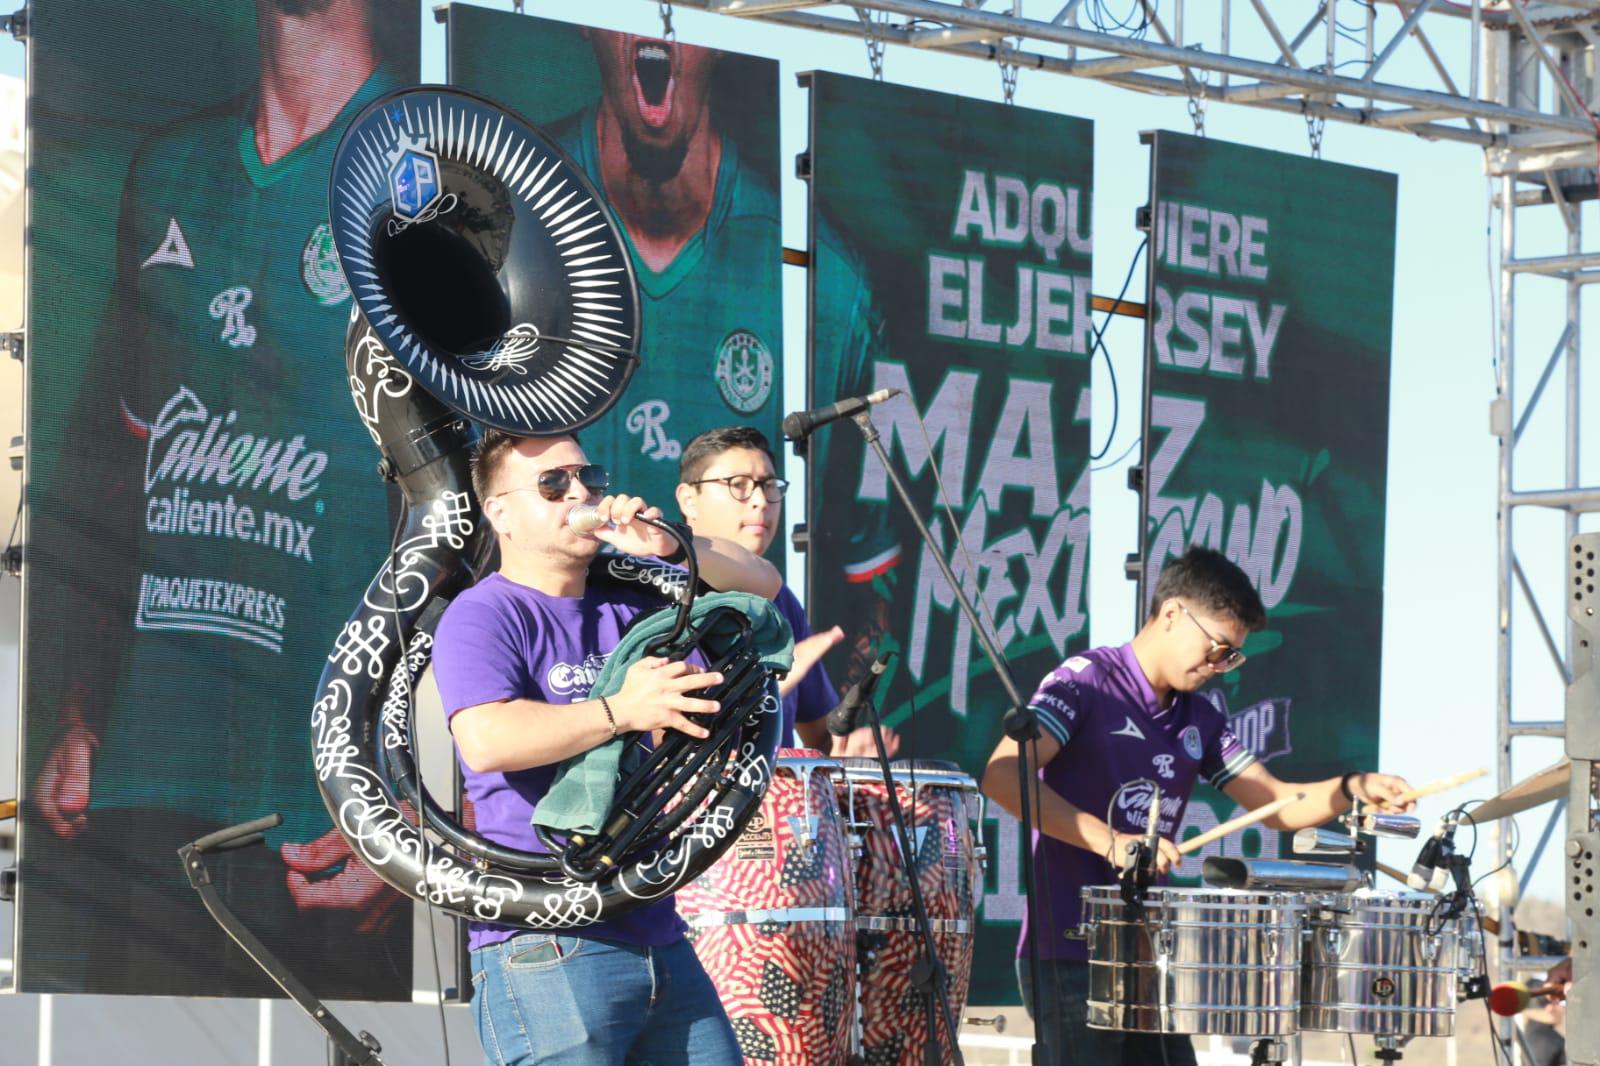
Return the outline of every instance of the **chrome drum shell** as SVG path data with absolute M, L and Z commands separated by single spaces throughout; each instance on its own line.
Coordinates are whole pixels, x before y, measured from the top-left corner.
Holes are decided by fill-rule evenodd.
M 1278 1036 L 1297 1032 L 1300 1002 L 1303 903 L 1297 894 L 1216 889 L 1152 888 L 1139 919 L 1130 915 L 1117 886 L 1093 886 L 1082 889 L 1084 923 L 1089 955 L 1088 1024 L 1094 1028 L 1151 1033 Z
M 1473 918 L 1441 924 L 1436 918 L 1441 898 L 1427 894 L 1362 892 L 1313 898 L 1309 903 L 1300 1017 L 1302 1030 L 1418 1037 L 1448 1037 L 1453 1035 L 1459 982 L 1471 974 L 1474 960 L 1481 949 L 1481 936 Z

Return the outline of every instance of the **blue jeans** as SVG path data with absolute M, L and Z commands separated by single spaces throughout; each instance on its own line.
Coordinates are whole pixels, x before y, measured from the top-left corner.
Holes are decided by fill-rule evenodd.
M 716 992 L 687 940 L 654 949 L 578 937 L 530 932 L 471 952 L 475 1019 L 488 1066 L 736 1066 L 741 1060 L 732 1030 Z
M 1037 1041 L 1044 1053 L 1040 1066 L 1195 1066 L 1196 1058 L 1190 1038 L 1185 1036 L 1127 1033 L 1089 1028 L 1087 1024 L 1088 963 L 1059 960 L 1040 960 L 1039 986 L 1043 1012 L 1033 1003 L 1027 958 L 1017 959 L 1017 972 L 1025 1009 L 1036 1025 Z

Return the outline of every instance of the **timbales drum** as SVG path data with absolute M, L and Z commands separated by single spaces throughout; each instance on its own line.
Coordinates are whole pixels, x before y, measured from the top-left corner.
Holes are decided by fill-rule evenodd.
M 1443 899 L 1429 894 L 1366 891 L 1313 898 L 1309 908 L 1299 1026 L 1306 1030 L 1419 1037 L 1452 1037 L 1460 980 L 1471 976 L 1483 945 L 1476 920 L 1469 916 L 1446 922 L 1441 919 Z
M 1139 913 L 1130 911 L 1117 885 L 1084 887 L 1082 894 L 1089 963 L 1088 1024 L 1095 1028 L 1148 1033 L 1248 1036 L 1289 1035 L 1296 1031 L 1300 1006 L 1302 903 L 1294 893 L 1208 889 L 1152 888 Z
M 844 784 L 840 765 L 809 749 L 781 749 L 762 808 L 731 848 L 705 874 L 675 895 L 679 912 L 690 927 L 689 938 L 719 994 L 746 1062 L 771 1066 L 811 1066 L 816 1063 L 843 1063 L 848 1056 L 855 1001 L 855 935 L 850 850 L 835 791 Z
M 842 758 L 846 781 L 840 796 L 859 845 L 855 869 L 857 943 L 860 979 L 860 1050 L 868 1063 L 919 1065 L 929 1038 L 927 1001 L 913 986 L 912 969 L 922 954 L 921 936 L 894 828 L 893 817 L 880 765 L 871 758 Z M 923 760 L 892 762 L 892 777 L 912 843 L 914 863 L 940 961 L 946 971 L 951 1012 L 958 1020 L 965 1005 L 972 971 L 977 899 L 980 895 L 984 853 L 973 825 L 982 826 L 982 802 L 974 780 L 953 763 Z M 940 1040 L 945 1062 L 954 1059 L 940 1023 Z

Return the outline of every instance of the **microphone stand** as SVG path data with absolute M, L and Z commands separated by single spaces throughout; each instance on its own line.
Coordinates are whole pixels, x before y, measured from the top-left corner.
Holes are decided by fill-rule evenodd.
M 1031 779 L 1027 764 L 1027 742 L 1036 740 L 1040 734 L 1036 715 L 1028 709 L 1005 660 L 973 608 L 934 537 L 917 510 L 901 477 L 892 465 L 867 408 L 850 416 L 881 464 L 896 495 L 947 582 L 960 609 L 971 626 L 1012 706 L 1003 719 L 1006 734 L 1017 740 L 1022 822 L 1024 837 L 1024 892 L 1028 929 L 1027 944 L 1030 967 L 1030 993 L 1037 1017 L 1042 1015 L 1044 1005 L 1040 997 L 1036 910 L 1032 851 L 1033 817 L 1029 802 Z M 946 1003 L 945 1015 L 953 1049 L 959 1061 L 954 1025 Z M 1031 1053 L 1034 1061 L 1042 1061 L 1037 1024 Z M 935 955 L 936 977 L 943 978 Z M 874 709 L 875 736 L 878 718 Z
M 180 847 L 178 852 L 190 884 L 213 919 L 325 1034 L 334 1060 L 339 1066 L 382 1066 L 381 1047 L 370 1033 L 352 1034 L 315 995 L 244 925 L 223 900 L 213 884 L 203 857 L 205 853 L 225 851 L 262 844 L 266 830 L 276 827 L 283 820 L 277 813 L 220 830 Z
M 958 1044 L 954 1015 L 949 1000 L 948 975 L 939 957 L 916 866 L 916 853 L 896 787 L 882 730 L 882 721 L 873 695 L 869 692 L 863 696 L 863 704 L 868 713 L 878 762 L 884 783 L 898 843 L 901 863 L 911 891 L 914 916 L 925 953 L 911 969 L 911 983 L 922 995 L 927 1017 L 929 1040 L 924 1050 L 924 1062 L 931 1066 L 938 1066 L 942 1061 L 938 1038 L 939 1021 L 942 1017 L 954 1062 L 959 1066 L 964 1063 Z

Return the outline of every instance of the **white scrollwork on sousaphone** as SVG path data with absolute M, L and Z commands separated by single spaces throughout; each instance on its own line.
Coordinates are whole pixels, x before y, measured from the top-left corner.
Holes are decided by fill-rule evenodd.
M 316 781 L 335 824 L 360 860 L 405 894 L 470 919 L 557 930 L 591 924 L 673 891 L 711 865 L 760 805 L 780 724 L 775 683 L 767 675 L 749 707 L 728 719 L 730 748 L 715 789 L 698 810 L 650 850 L 629 854 L 611 874 L 574 879 L 550 856 L 514 854 L 447 822 L 422 788 L 411 744 L 412 692 L 432 656 L 432 628 L 443 605 L 470 585 L 493 549 L 489 533 L 477 519 L 467 460 L 469 416 L 524 433 L 558 433 L 586 424 L 615 402 L 637 359 L 638 294 L 622 239 L 586 178 L 519 118 L 495 112 L 493 141 L 479 141 L 487 102 L 457 90 L 419 88 L 376 100 L 358 116 L 336 150 L 333 170 L 335 245 L 358 306 L 346 338 L 346 369 L 356 413 L 383 454 L 385 476 L 397 482 L 407 506 L 401 531 L 330 651 L 311 719 Z M 481 272 L 457 269 L 437 283 L 454 286 L 470 275 L 513 280 L 495 298 L 562 291 L 542 282 L 564 274 L 592 300 L 605 301 L 604 329 L 582 311 L 562 345 L 546 344 L 540 325 L 566 320 L 539 307 L 511 308 L 514 325 L 483 350 L 449 353 L 401 308 L 380 274 L 407 248 L 427 248 L 420 226 L 443 226 L 486 257 Z M 539 244 L 510 243 L 506 226 L 570 225 L 534 199 L 556 178 L 586 196 L 595 224 L 584 253 L 591 278 L 572 281 L 572 254 L 553 241 L 554 258 L 523 270 L 541 285 L 513 284 L 519 267 L 504 258 Z M 690 594 L 681 570 L 626 561 L 607 571 L 608 579 L 642 583 L 671 604 Z M 584 386 L 545 404 L 551 381 L 566 378 Z M 549 423 L 550 409 L 572 415 L 569 423 Z M 525 425 L 518 420 L 529 411 L 546 421 Z M 444 187 L 459 179 L 466 196 Z

